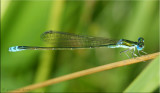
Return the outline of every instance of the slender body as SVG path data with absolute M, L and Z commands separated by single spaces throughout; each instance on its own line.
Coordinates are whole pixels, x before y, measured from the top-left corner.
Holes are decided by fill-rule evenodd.
M 105 45 L 93 46 L 79 47 L 45 47 L 31 46 L 18 46 L 10 47 L 9 50 L 11 52 L 13 52 L 25 50 L 68 50 L 77 49 L 92 48 L 99 48 L 103 47 L 112 48 L 125 48 L 134 49 L 136 46 L 137 42 L 135 42 L 129 41 L 130 44 L 131 42 L 134 43 L 130 46 L 124 44 L 126 43 L 123 43 L 127 41 L 128 43 L 128 40 L 123 39 L 118 42 L 116 43 L 118 44 L 111 44 Z
M 50 43 L 54 46 L 52 47 L 47 47 L 29 46 L 18 46 L 10 47 L 9 50 L 11 52 L 15 52 L 25 50 L 69 50 L 76 49 L 93 48 L 98 48 L 102 47 L 113 48 L 127 48 L 127 50 L 121 52 L 125 52 L 133 50 L 132 53 L 132 54 L 136 56 L 138 55 L 134 54 L 135 49 L 137 49 L 139 54 L 140 54 L 139 51 L 142 51 L 144 53 L 146 53 L 141 50 L 143 50 L 144 46 L 144 39 L 142 37 L 138 38 L 138 42 L 136 42 L 124 39 L 116 40 L 108 39 L 100 37 L 94 37 L 78 35 L 64 32 L 46 31 L 48 32 L 44 32 L 41 36 L 41 39 L 46 42 Z

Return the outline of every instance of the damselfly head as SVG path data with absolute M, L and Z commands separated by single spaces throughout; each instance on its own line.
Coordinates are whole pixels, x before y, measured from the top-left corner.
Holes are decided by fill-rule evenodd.
M 137 50 L 143 50 L 144 46 L 144 38 L 140 37 L 139 36 L 137 46 Z

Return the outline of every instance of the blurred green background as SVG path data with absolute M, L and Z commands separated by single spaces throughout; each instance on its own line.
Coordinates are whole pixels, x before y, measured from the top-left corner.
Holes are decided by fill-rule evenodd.
M 144 37 L 145 41 L 145 50 L 148 54 L 160 51 L 159 50 L 159 1 L 153 0 L 113 0 L 115 1 L 107 0 L 84 0 L 80 1 L 68 0 L 23 0 L 2 0 L 1 5 L 1 86 L 2 84 L 1 91 L 5 92 L 40 82 L 53 78 L 65 75 L 74 72 L 122 60 L 128 59 L 125 54 L 120 55 L 119 52 L 125 49 L 109 49 L 105 48 L 93 49 L 71 50 L 57 51 L 34 51 L 32 50 L 16 52 L 12 53 L 8 51 L 9 47 L 18 45 L 25 46 L 48 46 L 40 40 L 40 35 L 44 32 L 50 30 L 74 33 L 76 34 L 93 36 L 110 38 L 115 39 L 120 39 L 122 38 L 137 41 L 138 37 Z M 150 66 L 153 69 L 146 70 L 147 76 L 141 75 L 141 72 L 143 72 L 145 67 L 149 66 L 151 62 L 144 62 L 128 66 L 113 69 L 78 78 L 53 85 L 43 88 L 32 91 L 33 92 L 122 92 L 126 90 L 127 87 L 133 87 L 129 85 L 140 75 L 144 77 L 144 78 L 139 81 L 135 82 L 136 85 L 144 84 L 146 77 L 151 77 L 144 86 L 153 86 L 139 89 L 148 92 L 154 92 L 158 91 L 159 84 L 157 77 L 157 72 L 154 74 L 150 74 L 158 68 L 158 63 L 159 59 L 157 59 L 152 62 L 157 62 L 154 66 Z M 135 89 L 131 89 L 129 92 L 133 91 Z

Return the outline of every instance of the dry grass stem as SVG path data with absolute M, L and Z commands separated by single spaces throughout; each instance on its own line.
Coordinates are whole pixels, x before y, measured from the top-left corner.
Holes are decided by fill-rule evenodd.
M 91 74 L 98 72 L 105 71 L 103 70 L 108 70 L 110 69 L 119 67 L 133 64 L 141 62 L 155 58 L 159 55 L 159 52 L 158 52 L 156 53 L 155 53 L 139 57 L 131 59 L 121 61 L 117 62 L 104 65 L 96 67 L 95 67 L 88 69 L 77 72 L 62 76 L 55 78 L 39 83 L 27 86 L 16 90 L 10 91 L 10 93 L 23 92 L 25 92 L 40 88 L 55 84 L 63 81 L 69 80 L 80 77 Z

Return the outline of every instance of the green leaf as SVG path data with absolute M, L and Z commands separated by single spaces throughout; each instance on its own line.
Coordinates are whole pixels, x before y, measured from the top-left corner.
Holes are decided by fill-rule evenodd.
M 151 62 L 141 73 L 129 86 L 130 87 L 126 88 L 124 92 L 153 92 L 157 87 L 158 89 L 159 83 L 158 83 L 159 81 L 159 57 L 157 58 L 152 61 Z

